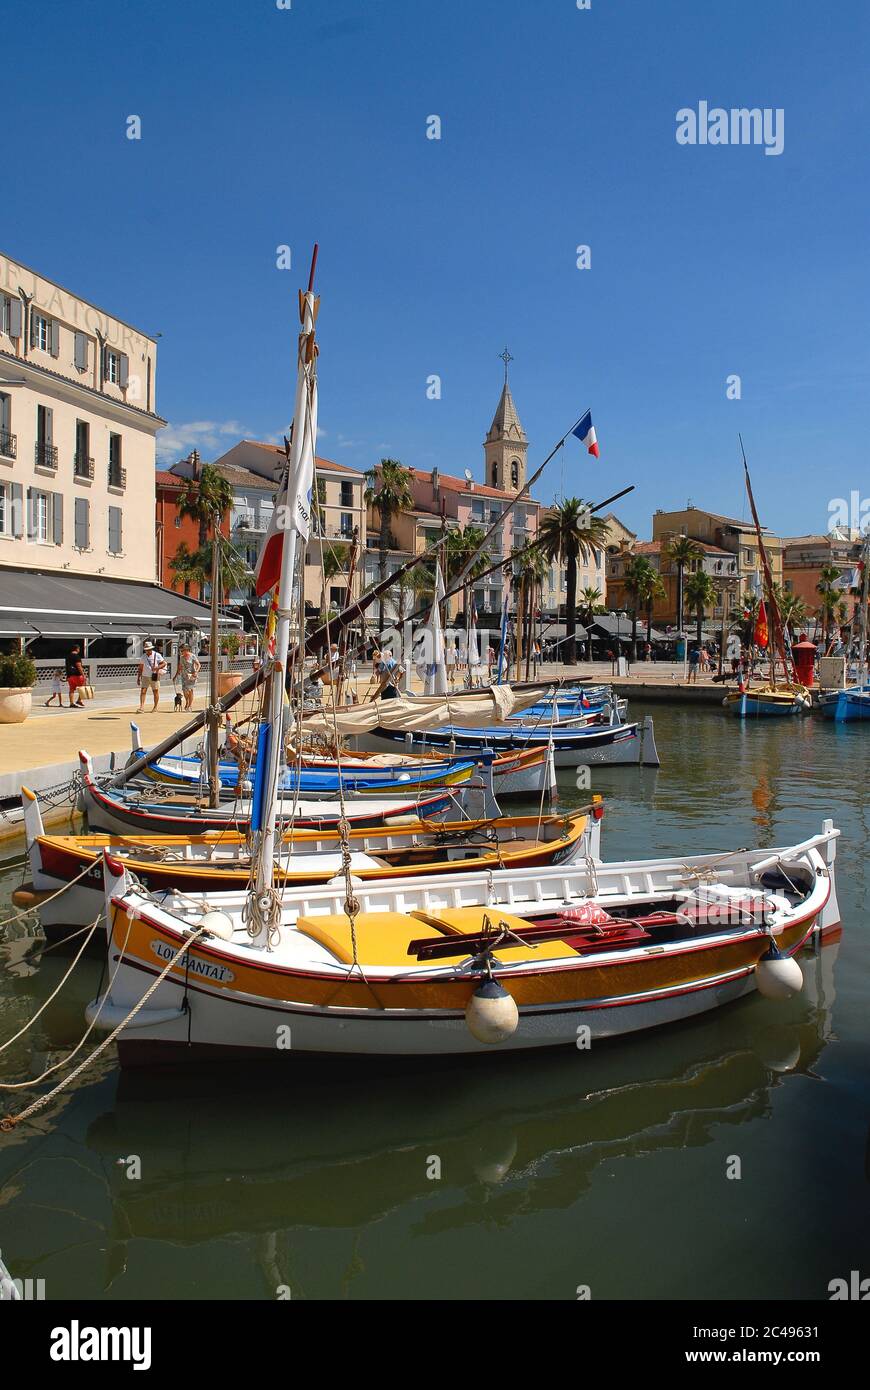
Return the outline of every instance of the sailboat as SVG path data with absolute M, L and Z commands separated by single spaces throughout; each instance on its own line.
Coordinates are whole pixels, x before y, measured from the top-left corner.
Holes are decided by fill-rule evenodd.
M 861 630 L 857 682 L 838 690 L 826 692 L 819 696 L 818 707 L 823 717 L 833 719 L 838 722 L 850 722 L 870 719 L 870 680 L 868 676 L 868 603 L 870 599 L 870 529 L 863 542 L 861 563 L 862 573 L 861 596 Z
M 201 1054 L 223 1057 L 321 1052 L 368 1055 L 440 1055 L 563 1045 L 576 1047 L 580 1027 L 591 1037 L 608 1037 L 688 1017 L 737 999 L 756 986 L 764 994 L 783 998 L 802 987 L 795 953 L 839 920 L 834 875 L 837 830 L 827 821 L 818 835 L 784 848 L 604 864 L 592 857 L 568 865 L 361 882 L 353 875 L 347 823 L 339 822 L 342 864 L 337 882 L 283 894 L 276 874 L 280 760 L 279 739 L 289 635 L 297 608 L 296 561 L 306 537 L 317 417 L 314 268 L 307 292 L 301 296 L 294 431 L 283 489 L 288 521 L 278 564 L 278 621 L 274 658 L 269 665 L 269 717 L 260 728 L 252 823 L 254 850 L 248 889 L 238 894 L 157 892 L 135 882 L 121 858 L 104 851 L 108 964 L 104 988 L 85 1012 L 91 1024 L 117 1038 L 121 1065 L 189 1059 Z
M 765 633 L 765 644 L 769 643 L 769 678 L 764 684 L 751 687 L 742 682 L 738 690 L 729 692 L 723 699 L 724 709 L 740 718 L 783 716 L 803 713 L 811 709 L 812 701 L 807 688 L 795 680 L 789 670 L 784 641 L 782 621 L 776 597 L 769 560 L 763 540 L 746 459 L 744 451 L 743 460 L 746 487 L 755 528 L 763 578 L 764 596 L 771 622 L 771 634 Z M 777 661 L 782 666 L 782 676 L 777 680 Z

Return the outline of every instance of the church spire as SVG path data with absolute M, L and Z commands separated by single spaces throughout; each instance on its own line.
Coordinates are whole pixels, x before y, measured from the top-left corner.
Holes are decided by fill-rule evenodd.
M 500 357 L 504 364 L 504 384 L 490 429 L 484 442 L 485 458 L 485 480 L 487 484 L 508 492 L 517 492 L 525 485 L 528 441 L 519 418 L 508 381 L 508 364 L 513 358 L 506 347 Z

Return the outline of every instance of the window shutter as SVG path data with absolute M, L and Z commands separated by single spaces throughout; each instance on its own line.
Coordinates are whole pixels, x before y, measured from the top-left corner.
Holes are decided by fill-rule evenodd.
M 75 498 L 75 547 L 82 550 L 88 549 L 89 539 L 89 501 L 84 498 Z
M 50 349 L 51 355 L 55 358 L 59 356 L 60 347 L 59 336 L 59 330 L 60 326 L 57 320 L 51 320 L 49 327 L 49 333 Z
M 17 296 L 10 299 L 9 334 L 10 338 L 15 339 L 20 339 L 22 326 L 22 301 Z
M 116 507 L 109 507 L 109 551 L 113 554 L 117 554 L 121 552 L 122 514 L 121 509 Z
M 35 503 L 34 490 L 28 487 L 26 508 L 27 512 L 26 523 L 27 538 L 30 542 L 34 539 L 35 531 Z
M 45 406 L 44 411 L 44 443 L 49 449 L 53 444 L 53 409 Z
M 128 384 L 129 374 L 129 362 L 127 354 L 120 354 L 119 380 L 119 384 L 122 389 L 126 389 Z
M 23 488 L 21 484 L 13 482 L 11 486 L 12 514 L 12 523 L 11 528 L 14 538 L 22 538 L 25 526 Z
M 29 311 L 30 317 L 30 346 L 32 347 L 36 346 L 37 337 L 36 336 L 36 315 L 32 305 Z
M 55 545 L 61 545 L 63 541 L 63 496 L 60 492 L 51 494 L 52 500 L 52 522 L 53 538 Z
M 88 362 L 88 340 L 85 334 L 77 331 L 75 334 L 75 346 L 74 350 L 75 360 L 75 366 L 78 370 L 83 372 L 87 370 Z

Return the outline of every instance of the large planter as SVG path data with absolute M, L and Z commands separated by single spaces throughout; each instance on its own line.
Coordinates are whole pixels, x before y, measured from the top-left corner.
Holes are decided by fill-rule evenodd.
M 243 673 L 239 672 L 222 672 L 218 674 L 217 688 L 219 696 L 224 696 L 237 687 L 241 682 L 243 678 Z
M 32 691 L 30 687 L 1 687 L 0 692 L 0 724 L 7 724 L 23 722 L 31 712 L 32 704 Z

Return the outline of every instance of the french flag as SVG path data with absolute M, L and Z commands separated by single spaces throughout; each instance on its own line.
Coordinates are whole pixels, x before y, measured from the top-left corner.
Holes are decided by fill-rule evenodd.
M 586 447 L 589 454 L 599 458 L 599 451 L 596 434 L 593 424 L 590 410 L 586 412 L 572 432 L 581 442 Z

